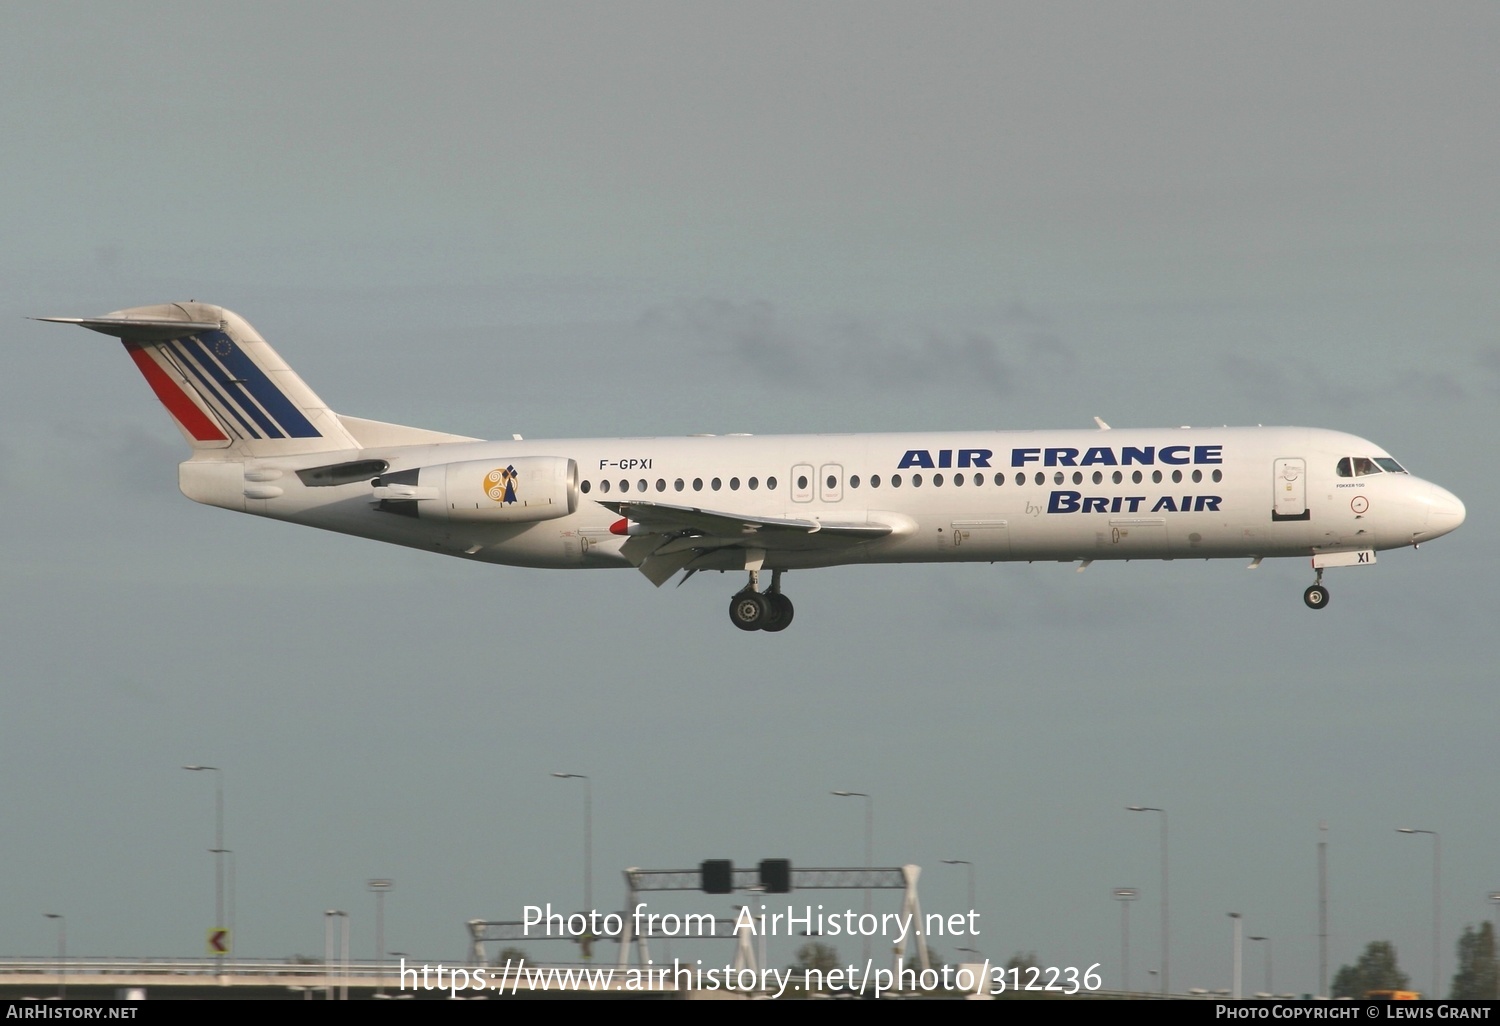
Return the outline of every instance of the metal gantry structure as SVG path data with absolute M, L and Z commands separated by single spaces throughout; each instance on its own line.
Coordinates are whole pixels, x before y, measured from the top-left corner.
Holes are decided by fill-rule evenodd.
M 900 914 L 911 917 L 911 937 L 922 969 L 931 968 L 917 886 L 922 869 L 914 864 L 897 867 L 827 867 L 790 869 L 787 891 L 767 890 L 758 867 L 733 868 L 728 872 L 730 892 L 765 896 L 817 890 L 901 890 Z M 625 890 L 624 911 L 605 918 L 617 920 L 613 929 L 602 928 L 591 936 L 619 942 L 618 968 L 647 965 L 652 961 L 649 945 L 650 939 L 683 937 L 682 932 L 664 932 L 653 919 L 636 915 L 644 894 L 664 892 L 703 892 L 704 869 L 647 869 L 632 867 L 623 871 Z M 582 933 L 538 934 L 535 925 L 516 920 L 473 920 L 466 922 L 470 933 L 472 965 L 491 964 L 485 944 L 550 939 L 580 940 Z M 736 942 L 735 968 L 761 969 L 753 941 L 759 916 L 752 912 L 729 918 L 705 914 L 692 916 L 697 937 L 732 939 Z M 907 936 L 902 936 L 892 948 L 893 968 L 899 970 L 907 953 Z M 597 919 L 595 925 L 604 927 L 606 921 Z

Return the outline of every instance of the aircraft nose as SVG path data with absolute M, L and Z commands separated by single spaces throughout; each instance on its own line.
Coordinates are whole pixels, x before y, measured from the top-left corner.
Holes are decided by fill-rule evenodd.
M 1466 509 L 1464 503 L 1450 492 L 1438 486 L 1429 484 L 1423 499 L 1427 507 L 1426 528 L 1417 536 L 1417 540 L 1426 540 L 1446 534 L 1458 528 L 1466 519 Z

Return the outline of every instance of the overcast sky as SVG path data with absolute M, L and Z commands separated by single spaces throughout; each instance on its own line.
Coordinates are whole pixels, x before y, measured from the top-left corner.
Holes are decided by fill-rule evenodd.
M 213 781 L 181 764 L 224 767 L 227 845 L 237 858 L 237 952 L 246 956 L 322 955 L 324 908 L 352 910 L 355 956 L 374 953 L 372 876 L 390 877 L 386 945 L 433 961 L 463 958 L 468 918 L 519 918 L 526 904 L 582 905 L 583 788 L 551 771 L 592 775 L 595 905 L 622 906 L 621 869 L 786 856 L 799 866 L 856 865 L 863 857 L 863 807 L 830 789 L 873 794 L 876 863 L 919 863 L 926 911 L 967 910 L 963 858 L 975 863 L 981 937 L 936 945 L 1087 967 L 1119 985 L 1120 917 L 1110 889 L 1133 884 L 1131 982 L 1158 967 L 1159 823 L 1131 803 L 1170 812 L 1172 988 L 1230 986 L 1230 911 L 1273 940 L 1277 991 L 1316 990 L 1318 823 L 1328 823 L 1332 971 L 1387 938 L 1421 990 L 1431 984 L 1432 838 L 1398 835 L 1401 825 L 1442 833 L 1443 993 L 1462 926 L 1487 919 L 1498 888 L 1496 635 L 1493 442 L 1500 381 L 1500 8 L 1476 3 L 761 4 L 51 4 L 8 7 L 0 40 L 0 312 L 9 328 L 0 383 L 0 636 L 7 695 L 0 721 L 0 954 L 47 954 L 65 913 L 70 954 L 195 957 L 213 917 Z M 1451 538 L 1329 575 L 1330 608 L 1305 610 L 1306 562 L 1053 565 L 841 567 L 788 576 L 797 623 L 780 636 L 736 632 L 725 614 L 737 577 L 704 574 L 658 592 L 638 573 L 551 573 L 473 564 L 195 506 L 176 492 L 182 439 L 112 340 L 24 320 L 193 298 L 243 313 L 339 412 L 489 437 L 874 430 L 1293 423 L 1359 433 L 1467 502 L 1469 523 Z M 792 900 L 859 909 L 859 895 L 817 891 Z M 732 900 L 697 895 L 673 907 L 728 913 Z M 667 951 L 728 961 L 728 943 Z M 772 941 L 771 963 L 792 961 L 796 938 Z M 1261 952 L 1249 951 L 1246 989 L 1261 986 Z M 534 958 L 570 958 L 563 945 L 529 944 Z

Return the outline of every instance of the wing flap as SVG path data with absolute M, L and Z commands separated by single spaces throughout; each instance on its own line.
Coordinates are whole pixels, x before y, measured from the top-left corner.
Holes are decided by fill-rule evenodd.
M 733 548 L 757 551 L 762 559 L 767 551 L 802 551 L 846 548 L 890 535 L 894 526 L 880 523 L 752 516 L 651 502 L 609 501 L 599 503 L 635 524 L 621 552 L 658 587 L 708 552 Z

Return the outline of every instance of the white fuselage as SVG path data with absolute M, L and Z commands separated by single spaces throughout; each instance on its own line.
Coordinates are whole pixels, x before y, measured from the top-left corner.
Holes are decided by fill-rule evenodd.
M 1446 490 L 1401 471 L 1339 476 L 1340 459 L 1388 457 L 1382 449 L 1355 436 L 1321 429 L 1256 427 L 597 439 L 467 442 L 379 448 L 231 462 L 198 459 L 183 464 L 183 491 L 199 501 L 294 522 L 495 563 L 554 568 L 630 566 L 620 516 L 600 501 L 659 503 L 737 516 L 886 525 L 890 533 L 855 545 L 775 547 L 764 554 L 765 569 L 790 569 L 861 562 L 1147 559 L 1298 556 L 1385 549 L 1418 543 L 1456 528 L 1463 520 L 1463 504 Z M 381 460 L 394 472 L 475 461 L 503 464 L 528 457 L 563 458 L 577 463 L 576 511 L 533 523 L 489 523 L 452 515 L 430 500 L 416 517 L 380 512 L 370 479 L 309 488 L 294 471 L 341 461 Z M 743 569 L 744 549 L 704 554 L 696 569 Z

